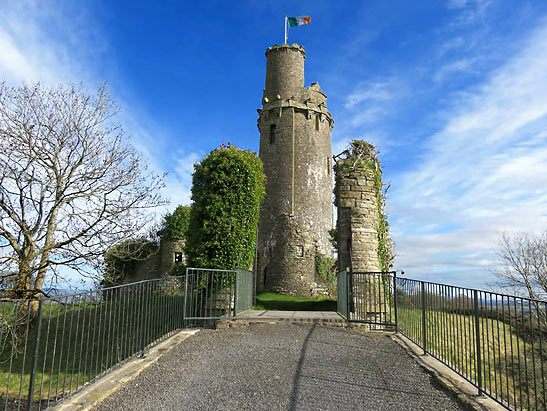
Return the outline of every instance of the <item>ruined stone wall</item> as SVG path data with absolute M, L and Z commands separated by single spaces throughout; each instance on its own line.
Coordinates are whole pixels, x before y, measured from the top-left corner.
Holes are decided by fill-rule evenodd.
M 162 239 L 160 243 L 160 254 L 159 271 L 162 277 L 170 273 L 175 264 L 175 252 L 181 252 L 183 257 L 182 264 L 185 264 L 186 260 L 183 252 L 184 248 L 184 240 L 166 240 Z
M 354 271 L 381 272 L 378 254 L 378 235 L 379 219 L 377 189 L 375 185 L 375 171 L 365 167 L 357 167 L 349 170 L 344 167 L 346 160 L 339 160 L 336 167 L 336 203 L 338 208 L 337 221 L 338 243 L 338 267 L 339 271 L 349 267 Z
M 184 241 L 170 240 L 161 239 L 160 244 L 159 251 L 143 261 L 135 261 L 135 269 L 131 272 L 126 273 L 123 283 L 129 283 L 144 280 L 146 279 L 159 278 L 169 275 L 175 264 L 174 257 L 174 252 L 183 252 Z
M 332 256 L 332 248 L 328 232 L 332 227 L 332 168 L 331 135 L 333 120 L 326 106 L 326 97 L 316 82 L 307 88 L 303 88 L 304 49 L 296 44 L 270 47 L 266 52 L 267 60 L 266 86 L 257 124 L 260 132 L 260 144 L 259 155 L 263 163 L 266 177 L 266 194 L 261 209 L 258 241 L 257 276 L 257 289 L 305 296 L 314 295 L 318 280 L 315 271 L 315 256 L 317 252 Z

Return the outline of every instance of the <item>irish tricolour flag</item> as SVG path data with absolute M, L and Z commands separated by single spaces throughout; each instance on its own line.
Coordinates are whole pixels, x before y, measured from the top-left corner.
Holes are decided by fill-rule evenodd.
M 300 16 L 298 17 L 285 17 L 285 45 L 287 42 L 287 35 L 288 27 L 292 27 L 296 26 L 305 25 L 309 24 L 311 21 L 311 17 L 309 16 Z
M 311 17 L 309 16 L 301 16 L 297 17 L 287 17 L 288 23 L 290 27 L 298 26 L 303 25 L 309 24 L 311 21 Z

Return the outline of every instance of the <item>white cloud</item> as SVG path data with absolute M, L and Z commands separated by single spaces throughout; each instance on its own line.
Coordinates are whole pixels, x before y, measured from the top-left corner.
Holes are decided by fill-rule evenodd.
M 359 84 L 345 99 L 344 107 L 350 114 L 348 122 L 351 127 L 355 127 L 377 123 L 382 120 L 389 114 L 394 102 L 404 94 L 404 90 L 400 83 L 394 78 L 386 79 Z
M 448 0 L 447 3 L 447 7 L 450 9 L 457 9 L 464 8 L 469 2 L 469 0 Z
M 189 205 L 191 202 L 191 196 L 192 176 L 194 169 L 194 164 L 202 160 L 204 153 L 200 152 L 189 152 L 191 153 L 178 152 L 176 158 L 175 173 L 168 175 L 166 187 L 165 192 L 171 199 L 171 203 L 170 208 L 173 209 L 180 205 Z
M 115 72 L 106 75 L 103 69 L 110 59 L 108 42 L 91 15 L 87 14 L 84 8 L 68 9 L 69 3 L 57 7 L 45 6 L 40 2 L 29 0 L 16 3 L 0 5 L 0 74 L 2 79 L 13 85 L 17 85 L 23 81 L 30 82 L 38 81 L 53 85 L 61 83 L 83 83 L 92 91 L 100 84 L 107 81 L 109 89 L 121 109 L 118 117 L 131 143 L 146 157 L 154 171 L 161 175 L 174 164 L 178 164 L 178 160 L 167 144 L 167 132 L 145 112 L 139 108 L 138 98 L 123 88 L 123 82 L 116 78 Z M 172 173 L 166 180 L 164 195 L 173 202 L 167 209 L 172 209 L 182 202 L 187 204 L 189 196 L 186 186 L 187 177 L 183 182 L 183 192 L 178 191 L 181 186 L 181 177 Z
M 92 71 L 100 62 L 104 55 L 106 44 L 93 30 L 94 25 L 82 8 L 66 11 L 59 5 L 46 7 L 42 2 L 21 1 L 0 4 L 0 68 L 3 80 L 10 82 L 37 81 L 48 83 L 89 81 L 94 80 Z M 70 19 L 65 16 L 66 12 L 70 12 Z
M 471 24 L 483 19 L 489 8 L 493 4 L 492 0 L 449 0 L 447 3 L 447 9 L 457 10 L 459 13 L 457 18 L 453 24 L 457 26 Z
M 453 50 L 460 49 L 463 45 L 464 47 L 465 42 L 464 38 L 460 36 L 458 36 L 446 41 L 442 44 L 440 45 L 439 50 L 439 54 L 442 56 Z
M 448 77 L 456 73 L 466 72 L 468 73 L 473 71 L 474 64 L 479 60 L 475 58 L 465 58 L 459 59 L 443 65 L 437 71 L 434 76 L 434 80 L 437 82 L 442 82 Z
M 547 227 L 547 136 L 545 131 L 547 124 L 547 24 L 533 32 L 522 51 L 511 57 L 478 88 L 467 90 L 453 101 L 452 108 L 446 115 L 444 126 L 426 144 L 427 150 L 418 166 L 393 183 L 391 195 L 394 237 L 399 249 L 398 266 L 426 267 L 432 274 L 438 267 L 469 270 L 489 276 L 483 265 L 495 263 L 492 258 L 497 236 L 504 230 L 523 231 L 535 231 Z M 434 228 L 421 232 L 419 227 L 434 223 Z
M 351 109 L 357 105 L 363 102 L 371 103 L 387 101 L 392 99 L 393 93 L 391 90 L 393 83 L 393 79 L 384 81 L 362 84 L 347 97 L 344 107 L 347 109 Z

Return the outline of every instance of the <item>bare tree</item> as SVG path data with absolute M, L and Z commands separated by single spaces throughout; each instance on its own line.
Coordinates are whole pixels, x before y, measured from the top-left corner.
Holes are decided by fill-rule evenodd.
M 493 272 L 499 280 L 499 285 L 513 289 L 517 293 L 525 293 L 530 299 L 545 299 L 547 295 L 547 230 L 538 235 L 523 233 L 509 234 L 505 233 L 501 236 L 498 246 L 498 254 L 503 264 L 502 269 Z
M 113 118 L 119 110 L 103 86 L 94 94 L 87 93 L 82 87 L 64 86 L 48 89 L 39 84 L 14 88 L 0 83 L 0 271 L 15 273 L 13 296 L 17 298 L 34 297 L 40 293 L 47 273 L 58 273 L 59 266 L 69 266 L 84 275 L 94 275 L 105 250 L 117 242 L 140 232 L 151 219 L 150 208 L 164 203 L 157 192 L 163 185 L 163 177 L 153 174 L 139 155 L 126 141 L 121 127 L 113 123 Z

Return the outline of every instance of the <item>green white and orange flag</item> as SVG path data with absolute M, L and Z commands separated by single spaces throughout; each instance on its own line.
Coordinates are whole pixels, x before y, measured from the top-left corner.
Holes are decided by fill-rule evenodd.
M 288 23 L 290 27 L 305 25 L 309 24 L 311 21 L 311 17 L 309 16 L 300 16 L 298 17 L 287 17 Z
M 285 17 L 285 44 L 287 43 L 287 39 L 288 27 L 292 27 L 309 24 L 311 21 L 311 16 L 300 16 L 296 17 Z

